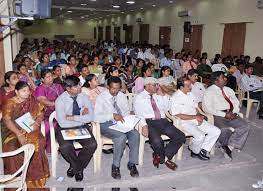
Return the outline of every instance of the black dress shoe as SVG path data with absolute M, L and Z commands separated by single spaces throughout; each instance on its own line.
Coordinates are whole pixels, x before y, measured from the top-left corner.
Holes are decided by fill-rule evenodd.
M 75 180 L 78 182 L 83 180 L 83 171 L 80 171 L 76 173 L 75 176 Z
M 138 177 L 139 175 L 139 173 L 137 169 L 135 164 L 128 164 L 127 167 L 129 171 L 130 169 L 130 175 L 133 177 Z
M 106 149 L 108 150 L 104 149 L 101 151 L 105 154 L 113 154 L 113 149 Z
M 228 146 L 222 146 L 222 148 L 227 156 L 228 157 L 232 160 L 233 159 L 232 156 L 232 152 L 229 148 Z
M 121 179 L 120 168 L 113 165 L 112 164 L 112 169 L 111 176 L 115 179 Z
M 200 152 L 200 154 L 204 157 L 208 159 L 210 159 L 210 157 L 208 155 L 208 151 L 204 150 L 203 148 Z
M 75 173 L 74 174 L 74 169 L 72 167 L 68 167 L 70 168 L 67 170 L 67 176 L 70 178 L 74 177 Z
M 197 158 L 201 160 L 205 160 L 203 161 L 208 160 L 210 160 L 206 157 L 204 157 L 201 153 L 200 151 L 198 154 L 197 154 L 191 151 L 191 157 L 193 158 Z

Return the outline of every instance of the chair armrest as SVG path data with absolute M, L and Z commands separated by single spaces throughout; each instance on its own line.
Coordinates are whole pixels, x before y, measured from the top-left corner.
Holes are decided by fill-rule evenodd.
M 244 117 L 243 113 L 241 113 L 239 112 L 238 114 L 240 118 L 244 118 Z
M 101 134 L 100 125 L 98 122 L 92 122 L 92 132 L 97 142 L 97 143 L 101 143 L 102 142 L 102 138 Z
M 175 116 L 173 116 L 168 112 L 166 112 L 166 118 L 171 121 L 172 121 L 174 126 L 179 129 L 181 130 L 181 119 Z
M 207 117 L 207 121 L 211 124 L 214 125 L 214 119 L 213 115 L 209 114 L 204 112 L 201 108 L 197 107 L 198 112 L 203 115 Z

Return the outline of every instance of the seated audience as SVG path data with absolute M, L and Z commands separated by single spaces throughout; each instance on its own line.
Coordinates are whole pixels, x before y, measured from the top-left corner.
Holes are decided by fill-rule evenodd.
M 8 152 L 13 151 L 26 144 L 33 144 L 35 147 L 35 151 L 28 168 L 26 176 L 26 183 L 28 188 L 43 188 L 46 182 L 49 177 L 49 173 L 48 160 L 45 153 L 45 139 L 42 134 L 40 130 L 41 121 L 43 120 L 44 106 L 36 100 L 34 96 L 32 96 L 29 86 L 26 82 L 20 81 L 15 84 L 15 91 L 16 95 L 8 100 L 7 101 L 3 108 L 3 123 L 2 130 L 3 152 Z M 13 174 L 21 167 L 24 161 L 23 153 L 15 156 L 11 157 L 4 158 L 4 174 L 8 175 Z M 28 133 L 14 121 L 28 112 L 30 113 L 35 122 L 33 124 L 33 131 Z
M 19 64 L 17 67 L 19 80 L 28 83 L 28 84 L 32 90 L 35 90 L 36 88 L 36 86 L 33 79 L 32 78 L 29 74 L 28 70 L 25 64 Z
M 89 69 L 90 73 L 96 74 L 97 76 L 102 73 L 102 67 L 103 66 L 99 65 L 99 58 L 98 56 L 94 56 L 93 61 L 91 65 L 89 65 Z
M 128 139 L 129 150 L 130 148 L 129 155 L 129 161 L 126 167 L 129 169 L 131 177 L 138 177 L 139 173 L 136 167 L 137 162 L 138 164 L 139 142 L 139 132 L 135 129 L 125 133 L 109 128 L 111 126 L 115 124 L 119 121 L 124 122 L 124 117 L 130 115 L 130 111 L 129 110 L 127 97 L 120 91 L 122 82 L 121 82 L 120 78 L 112 76 L 108 79 L 107 83 L 108 83 L 109 90 L 103 92 L 97 97 L 95 107 L 95 121 L 100 123 L 101 132 L 102 136 L 112 139 L 113 143 L 113 161 L 111 175 L 114 179 L 121 179 L 120 166 L 121 159 L 126 146 L 126 142 Z
M 49 117 L 51 113 L 55 110 L 55 101 L 64 91 L 63 87 L 59 84 L 57 84 L 53 83 L 53 79 L 52 74 L 50 70 L 46 70 L 41 72 L 41 78 L 42 84 L 36 88 L 35 95 L 35 96 L 39 102 L 43 104 L 46 108 L 44 114 L 45 131 L 46 143 L 46 149 L 49 154 L 51 151 L 50 134 Z
M 85 82 L 82 87 L 82 92 L 86 94 L 89 98 L 93 105 L 94 106 L 95 106 L 96 100 L 99 94 L 103 93 L 101 92 L 108 90 L 104 87 L 99 86 L 98 77 L 94 74 L 90 74 L 86 76 L 85 81 Z
M 151 77 L 152 75 L 152 70 L 150 65 L 148 63 L 146 66 L 145 64 L 142 68 L 141 75 L 141 77 L 138 77 L 135 81 L 135 85 L 132 90 L 132 92 L 137 94 L 143 91 L 144 89 L 144 79 L 148 77 Z
M 80 84 L 82 87 L 85 82 L 85 80 L 88 74 L 90 74 L 88 66 L 83 64 L 78 64 L 77 67 L 77 69 L 80 74 L 79 78 L 80 80 Z
M 238 114 L 240 110 L 239 106 L 240 104 L 233 90 L 225 86 L 226 84 L 226 78 L 223 71 L 218 71 L 212 73 L 211 78 L 213 85 L 208 88 L 205 93 L 202 102 L 202 107 L 205 112 L 214 115 L 214 125 L 221 129 L 221 134 L 219 140 L 224 150 L 228 157 L 232 158 L 232 153 L 233 149 L 242 149 L 246 141 L 249 131 L 250 127 L 244 119 L 240 118 Z M 236 130 L 232 133 L 233 132 L 227 128 L 231 127 Z
M 205 90 L 205 88 L 203 84 L 197 81 L 198 79 L 198 73 L 197 75 L 198 71 L 196 70 L 192 69 L 188 71 L 187 77 L 191 83 L 191 92 L 195 97 L 195 99 L 196 103 L 200 103 L 202 100 Z
M 135 84 L 135 80 L 136 80 L 138 76 L 133 74 L 135 73 L 133 71 L 134 68 L 132 63 L 128 63 L 126 67 L 126 68 L 125 72 L 122 72 L 119 76 L 124 84 L 126 86 L 129 93 L 132 93 L 132 88 L 133 88 Z
M 207 59 L 205 58 L 201 58 L 201 62 L 197 67 L 197 71 L 199 76 L 203 77 L 202 78 L 203 83 L 208 84 L 206 85 L 210 85 L 210 76 L 212 72 L 210 65 L 207 64 Z
M 237 85 L 239 85 L 240 87 L 241 80 L 243 76 L 245 67 L 245 65 L 239 58 L 236 62 L 237 66 L 237 70 L 233 73 L 233 75 L 236 79 Z
M 65 76 L 69 76 L 73 75 L 77 77 L 79 77 L 79 72 L 78 72 L 76 67 L 77 65 L 76 61 L 76 57 L 71 55 L 71 56 L 68 57 L 68 62 L 65 68 Z
M 181 119 L 181 126 L 185 132 L 187 132 L 192 135 L 193 135 L 193 139 L 189 149 L 191 153 L 191 157 L 195 158 L 199 158 L 201 160 L 210 160 L 209 153 L 213 147 L 217 140 L 219 136 L 221 131 L 216 127 L 204 120 L 204 116 L 199 113 L 197 108 L 198 108 L 197 100 L 196 102 L 196 97 L 191 91 L 193 85 L 190 80 L 186 79 L 179 79 L 177 82 L 177 87 L 178 91 L 171 97 L 171 107 L 170 111 L 172 115 L 177 117 Z M 191 78 L 193 71 L 189 70 L 188 75 Z
M 263 119 L 263 83 L 259 80 L 257 76 L 253 75 L 253 66 L 251 65 L 246 65 L 245 70 L 245 72 L 242 77 L 240 85 L 241 90 L 248 92 L 249 92 L 250 98 L 255 99 L 260 101 L 260 108 L 258 112 L 259 118 L 262 119 Z M 260 91 L 255 91 L 258 90 Z
M 45 53 L 44 53 L 41 58 L 40 61 L 40 62 L 37 66 L 36 68 L 37 72 L 37 79 L 40 79 L 41 71 L 45 70 L 50 69 L 51 65 L 50 66 L 50 61 L 49 54 Z
M 67 176 L 71 178 L 75 176 L 76 181 L 83 181 L 83 171 L 89 163 L 97 147 L 97 144 L 89 125 L 94 119 L 94 113 L 92 104 L 87 95 L 81 92 L 80 81 L 78 77 L 74 76 L 67 76 L 64 81 L 66 90 L 64 93 L 59 96 L 55 102 L 56 117 L 58 124 L 55 130 L 56 138 L 58 142 L 61 154 L 70 166 L 67 171 Z M 76 153 L 74 148 L 73 141 L 65 140 L 62 135 L 61 130 L 72 129 L 79 129 L 81 128 L 86 128 L 89 132 L 91 138 L 76 140 L 75 141 L 79 142 L 82 146 L 82 148 L 78 154 Z
M 64 87 L 64 76 L 62 75 L 62 71 L 61 66 L 57 65 L 56 65 L 54 66 L 53 67 L 53 82 L 59 84 L 63 87 Z
M 166 94 L 171 95 L 176 91 L 176 82 L 175 78 L 173 78 L 170 74 L 171 70 L 169 66 L 163 66 L 161 69 L 161 75 L 159 79 L 158 78 L 158 82 L 162 91 Z
M 187 57 L 187 61 L 184 62 L 182 66 L 183 73 L 186 75 L 190 69 L 197 69 L 197 65 L 196 62 L 194 62 L 191 54 L 188 54 Z
M 220 71 L 225 72 L 229 71 L 228 70 L 228 69 L 223 63 L 221 58 L 216 58 L 215 57 L 214 62 L 211 68 L 212 70 L 212 72 Z
M 143 136 L 148 137 L 153 151 L 153 165 L 159 169 L 159 165 L 164 163 L 168 168 L 172 170 L 176 170 L 177 166 L 172 160 L 174 156 L 185 141 L 185 137 L 184 133 L 179 130 L 170 123 L 166 118 L 165 114 L 169 109 L 169 97 L 158 91 L 158 80 L 152 77 L 146 77 L 144 83 L 145 89 L 135 97 L 134 104 L 134 109 L 137 116 L 141 118 L 142 132 Z M 167 135 L 170 139 L 169 143 L 165 146 L 163 141 L 160 135 Z M 167 156 L 167 160 L 165 159 Z M 159 92 L 159 94 L 156 93 Z
M 56 59 L 51 62 L 51 66 L 60 65 L 67 64 L 67 61 L 65 59 L 61 58 L 61 52 L 57 52 L 55 53 Z
M 4 76 L 4 84 L 0 89 L 0 122 L 2 118 L 2 112 L 3 106 L 9 98 L 11 98 L 15 96 L 15 86 L 18 81 L 19 81 L 17 73 L 13 71 L 8 71 L 10 72 L 6 72 Z

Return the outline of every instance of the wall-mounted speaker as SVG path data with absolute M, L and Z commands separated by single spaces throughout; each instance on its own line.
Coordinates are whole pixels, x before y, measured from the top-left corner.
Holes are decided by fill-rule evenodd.
M 187 21 L 188 22 L 184 22 L 184 32 L 187 33 L 191 33 L 192 31 L 192 29 L 191 22 Z
M 123 24 L 123 30 L 127 30 L 127 24 Z

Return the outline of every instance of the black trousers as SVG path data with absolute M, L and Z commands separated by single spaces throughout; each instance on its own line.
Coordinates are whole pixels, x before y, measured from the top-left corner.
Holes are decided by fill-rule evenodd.
M 79 142 L 82 146 L 83 147 L 77 156 L 73 143 L 73 141 L 65 140 L 64 139 L 62 134 L 61 131 L 62 128 L 58 125 L 55 129 L 56 138 L 59 145 L 60 151 L 63 157 L 70 165 L 73 168 L 75 173 L 81 171 L 85 168 L 86 168 L 90 161 L 97 147 L 97 143 L 93 135 L 89 126 L 85 125 L 87 128 L 92 138 L 77 140 L 75 141 Z M 71 129 L 75 129 L 79 127 L 75 127 Z
M 161 158 L 161 162 L 162 164 L 165 160 L 165 155 L 170 161 L 185 141 L 186 139 L 184 133 L 182 132 L 174 126 L 166 119 L 155 120 L 151 120 L 147 119 L 146 122 L 148 126 L 149 132 L 149 140 L 152 148 L 154 152 L 154 154 L 158 154 Z M 164 142 L 161 137 L 161 135 L 165 135 L 169 137 L 170 139 L 169 143 L 165 146 L 164 147 Z
M 259 101 L 260 101 L 260 109 L 262 109 L 263 107 L 263 91 L 256 92 L 250 91 L 249 95 L 250 93 L 250 98 L 255 99 Z

